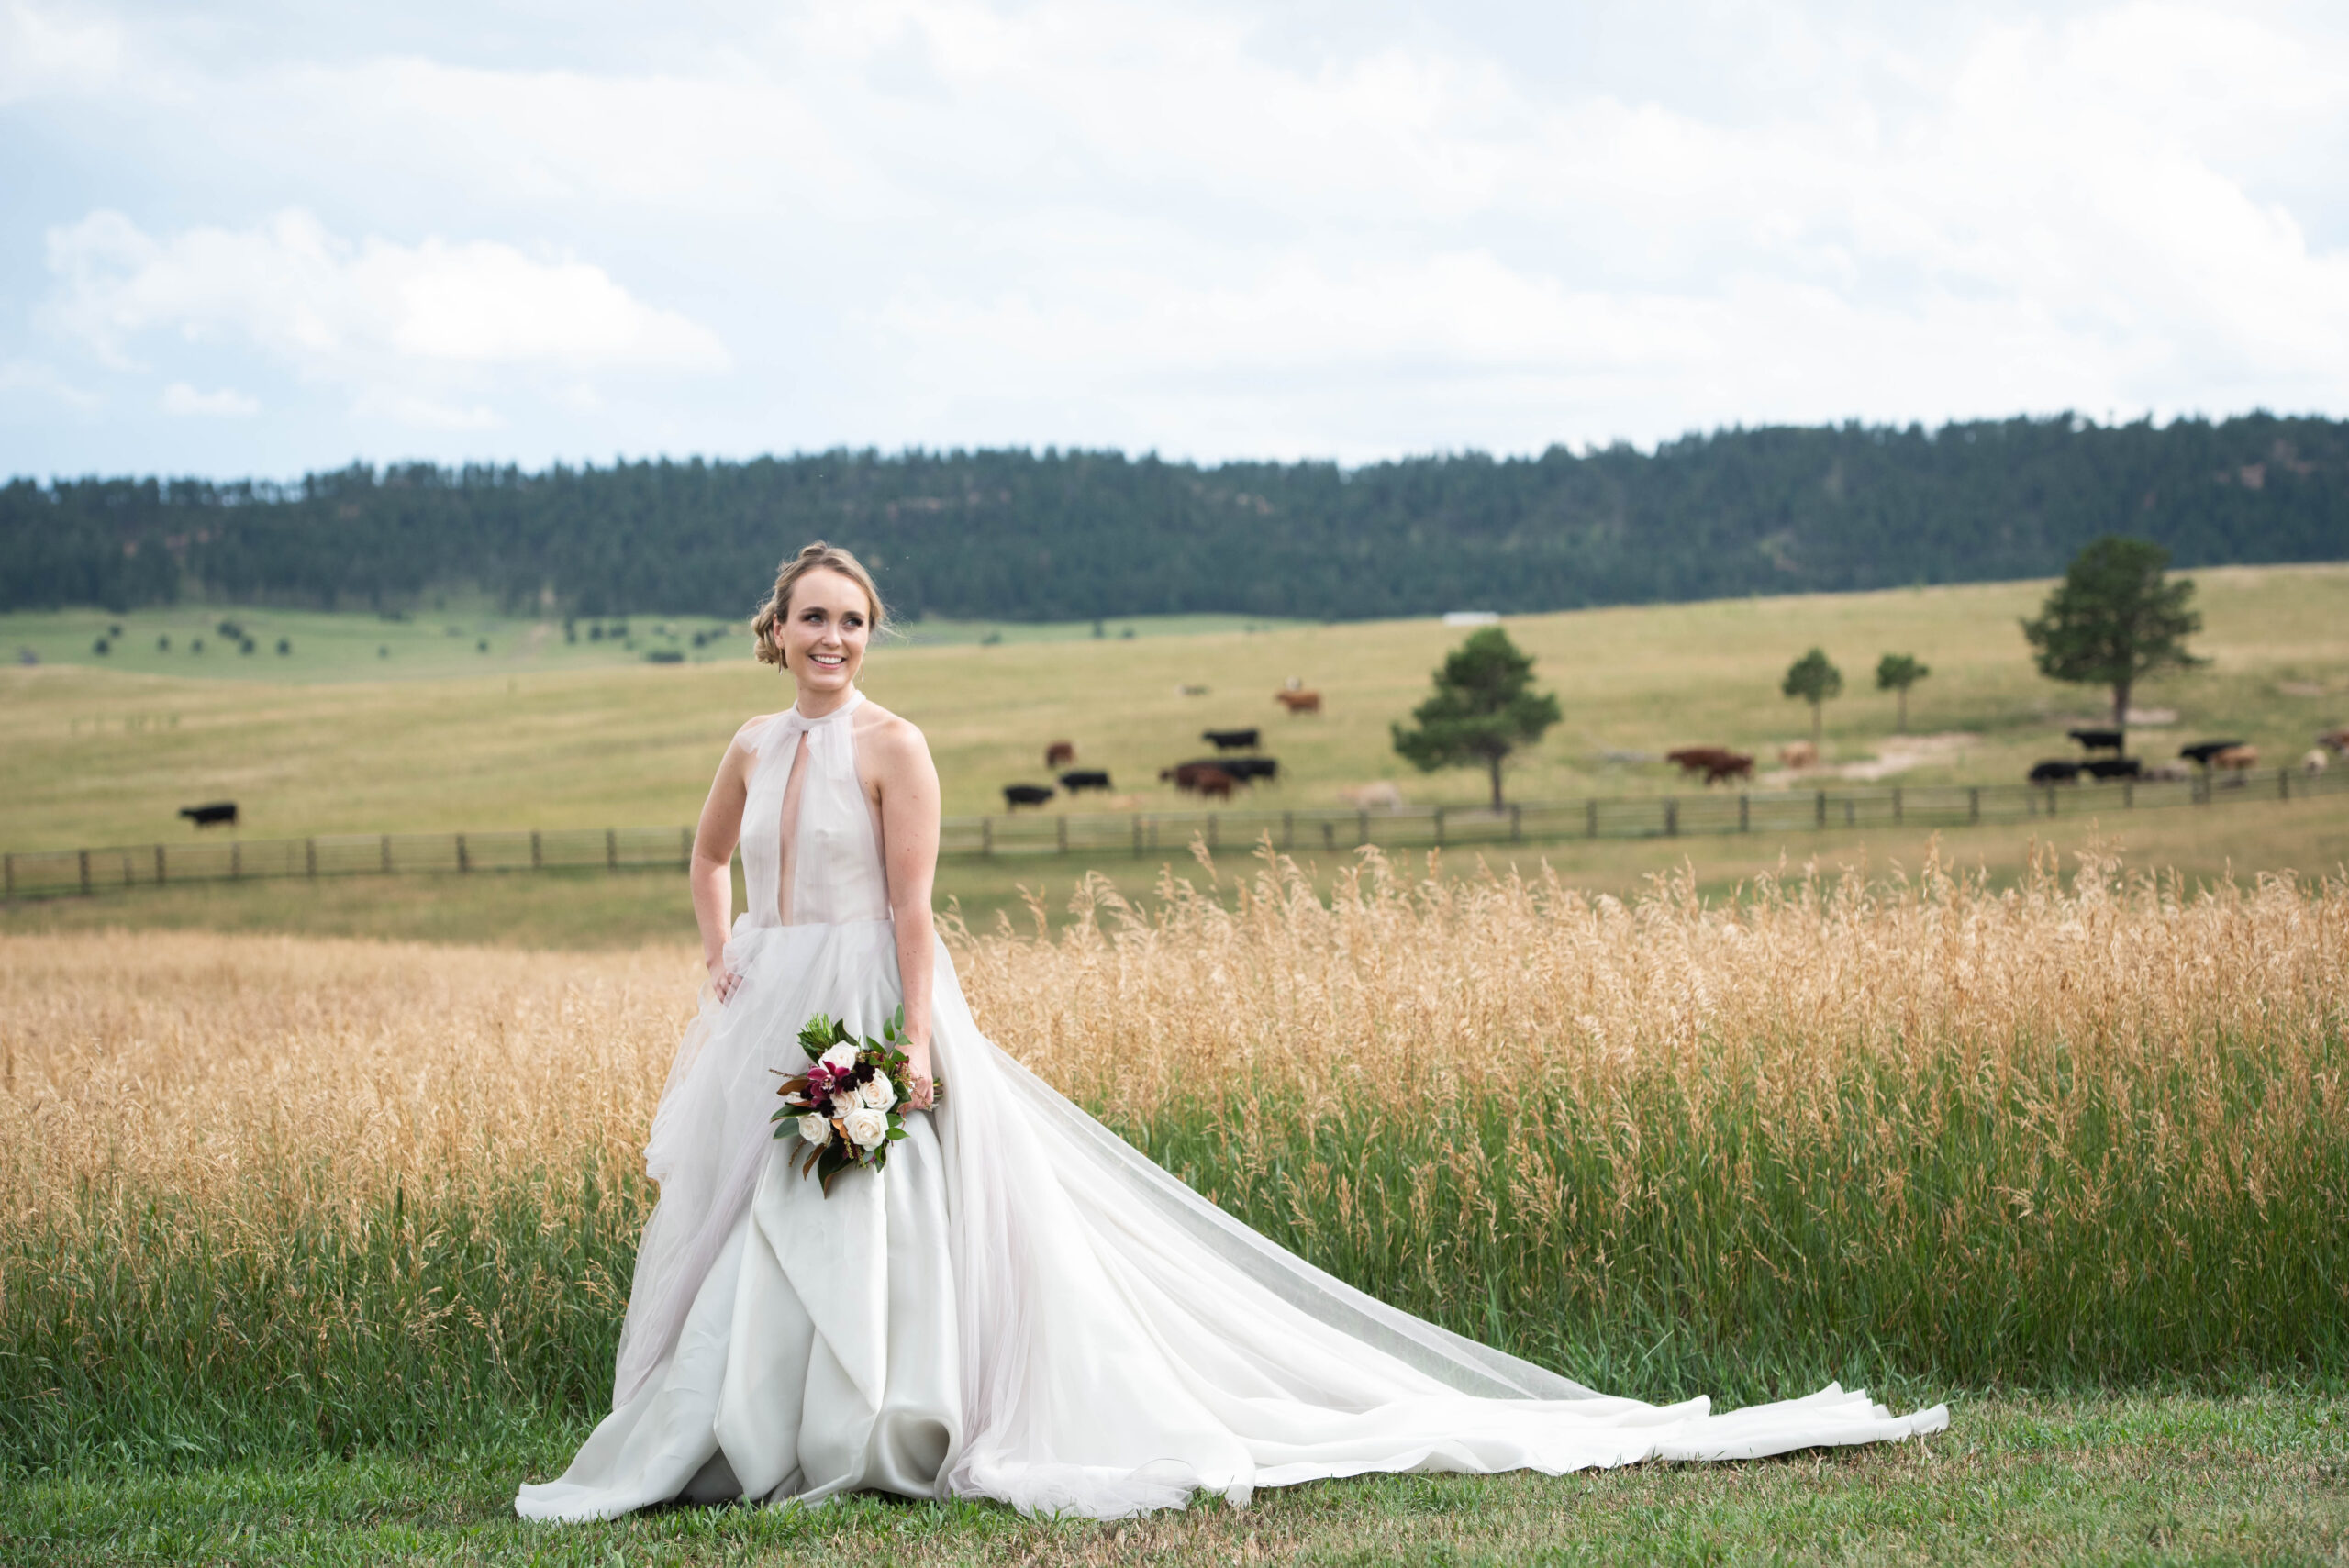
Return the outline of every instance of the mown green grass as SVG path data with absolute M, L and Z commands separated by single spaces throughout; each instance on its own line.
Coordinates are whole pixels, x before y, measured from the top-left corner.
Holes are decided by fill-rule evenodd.
M 371 651 L 382 622 L 328 617 L 297 636 L 295 660 L 230 654 L 238 679 L 197 678 L 179 653 L 147 670 L 153 638 L 131 619 L 108 663 L 0 668 L 0 787 L 9 803 L 1 849 L 141 843 L 187 835 L 174 810 L 199 800 L 237 799 L 250 835 L 662 825 L 691 821 L 725 744 L 744 717 L 787 704 L 788 686 L 744 657 L 658 668 L 542 638 L 531 657 L 473 654 L 472 639 L 417 621 L 412 665 L 441 678 L 306 682 L 293 667 L 303 647 L 341 637 Z M 1816 642 L 1842 665 L 1847 693 L 1827 710 L 1830 761 L 1863 760 L 1878 752 L 1893 728 L 1893 699 L 1871 687 L 1881 651 L 1913 651 L 1934 669 L 1911 697 L 1911 728 L 1972 734 L 1968 749 L 1899 775 L 1912 784 L 2018 781 L 2034 758 L 2072 753 L 2065 724 L 2096 717 L 2100 697 L 2037 677 L 2016 624 L 2044 595 L 2044 584 L 2010 584 L 1513 617 L 1507 625 L 1562 700 L 1565 719 L 1512 769 L 1510 789 L 1526 800 L 1662 793 L 1687 786 L 1664 764 L 1609 762 L 1604 753 L 1718 741 L 1760 751 L 1808 732 L 1808 713 L 1776 690 L 1787 662 Z M 1118 786 L 1078 808 L 1173 805 L 1157 770 L 1201 752 L 1207 727 L 1259 726 L 1289 776 L 1253 798 L 1272 807 L 1334 805 L 1345 785 L 1392 779 L 1416 802 L 1474 804 L 1485 786 L 1472 770 L 1419 776 L 1394 755 L 1387 729 L 1426 695 L 1430 673 L 1464 633 L 1422 620 L 1063 639 L 885 646 L 871 656 L 866 689 L 923 727 L 939 762 L 950 814 L 999 809 L 1002 784 L 1042 779 L 1044 745 L 1064 738 Z M 2140 735 L 2140 750 L 2159 756 L 2188 737 L 2216 733 L 2254 740 L 2275 762 L 2299 759 L 2319 729 L 2349 720 L 2349 567 L 2306 566 L 2199 573 L 2210 669 L 2149 684 L 2138 702 L 2176 709 L 2176 724 Z M 1292 677 L 1326 695 L 1320 717 L 1285 717 L 1272 697 Z M 29 621 L 0 617 L 0 650 Z
M 1973 1398 L 1959 1402 L 1948 1432 L 1901 1448 L 1834 1451 L 1727 1467 L 1652 1465 L 1564 1477 L 1375 1477 L 1264 1493 L 1243 1512 L 1212 1503 L 1124 1524 L 1028 1520 L 987 1506 L 909 1504 L 860 1496 L 823 1509 L 662 1509 L 607 1525 L 529 1526 L 509 1511 L 518 1478 L 550 1473 L 565 1461 L 584 1428 L 554 1421 L 423 1451 L 47 1477 L 11 1484 L 0 1496 L 0 1561 L 14 1563 L 540 1563 L 892 1562 L 907 1564 L 1347 1563 L 2336 1562 L 2349 1557 L 2349 1404 L 2335 1395 L 2277 1386 L 2230 1397 L 2160 1395 Z

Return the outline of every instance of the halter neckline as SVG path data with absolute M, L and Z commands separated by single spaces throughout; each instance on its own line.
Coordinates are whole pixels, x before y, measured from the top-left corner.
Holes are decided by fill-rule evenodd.
M 812 718 L 800 712 L 796 703 L 781 716 L 788 727 L 811 729 L 818 726 L 831 723 L 855 711 L 866 699 L 862 690 L 852 690 L 850 697 L 832 712 Z

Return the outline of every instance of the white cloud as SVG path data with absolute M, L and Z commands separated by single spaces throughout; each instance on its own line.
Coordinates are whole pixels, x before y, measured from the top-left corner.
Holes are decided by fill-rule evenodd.
M 95 413 L 104 404 L 100 395 L 65 381 L 52 365 L 29 359 L 0 359 L 0 397 L 18 393 L 34 395 L 27 402 L 50 404 L 81 414 Z
M 41 319 L 109 364 L 257 384 L 235 362 L 165 363 L 184 346 L 237 350 L 347 392 L 342 406 L 472 456 L 483 430 L 534 457 L 594 438 L 618 448 L 1105 440 L 1208 456 L 1652 439 L 1721 421 L 2271 407 L 2349 410 L 2348 34 L 2321 10 L 2148 0 L 1941 12 L 1696 4 L 1633 8 L 1239 6 L 1200 0 L 811 0 L 784 8 L 715 4 L 653 21 L 599 12 L 520 63 L 466 12 L 423 0 L 375 45 L 353 20 L 249 27 L 243 53 L 190 24 L 141 22 L 133 70 L 106 25 L 76 20 L 83 44 L 39 46 L 154 145 L 186 140 L 171 210 L 248 213 L 302 200 L 262 224 L 159 228 L 102 210 L 47 229 L 52 278 Z
M 0 7 L 0 106 L 39 96 L 71 96 L 102 90 L 110 84 L 117 71 L 123 48 L 119 28 L 109 19 L 76 17 L 15 1 Z
M 199 392 L 185 382 L 174 382 L 166 387 L 159 402 L 163 412 L 175 417 L 217 418 L 250 418 L 261 411 L 261 404 L 257 399 L 227 387 L 208 393 Z
M 48 261 L 55 284 L 43 310 L 48 322 L 118 368 L 134 368 L 140 340 L 159 335 L 195 344 L 252 345 L 308 380 L 369 387 L 366 405 L 434 428 L 480 428 L 488 417 L 482 409 L 451 409 L 431 389 L 497 371 L 707 373 L 726 367 L 729 357 L 715 333 L 681 315 L 640 303 L 600 268 L 568 256 L 533 257 L 502 242 L 340 240 L 306 213 L 290 210 L 250 230 L 195 228 L 156 239 L 119 213 L 101 211 L 48 232 Z M 165 395 L 170 412 L 196 412 Z

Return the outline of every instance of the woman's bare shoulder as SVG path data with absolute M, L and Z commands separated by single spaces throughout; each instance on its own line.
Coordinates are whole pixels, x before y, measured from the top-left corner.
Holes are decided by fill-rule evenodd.
M 867 699 L 860 707 L 853 720 L 855 739 L 860 749 L 869 749 L 878 757 L 902 761 L 917 755 L 928 760 L 927 739 L 913 722 Z
M 774 714 L 763 714 L 748 719 L 740 725 L 729 744 L 729 754 L 735 751 L 748 752 L 751 750 L 761 732 L 779 716 Z

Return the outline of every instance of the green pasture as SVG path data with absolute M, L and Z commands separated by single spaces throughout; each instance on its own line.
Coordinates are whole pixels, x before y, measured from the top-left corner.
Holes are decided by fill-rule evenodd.
M 584 670 L 616 670 L 664 662 L 713 663 L 748 658 L 747 619 L 651 614 L 597 617 L 517 616 L 473 603 L 444 601 L 440 608 L 391 614 L 187 605 L 115 612 L 89 608 L 0 614 L 0 662 L 14 666 L 68 665 L 137 674 L 296 684 L 362 683 Z M 893 639 L 900 647 L 932 647 L 1108 640 L 1266 630 L 1295 623 L 1243 616 L 1185 615 L 1115 617 L 1104 622 L 1024 623 L 931 619 L 901 628 Z
M 690 822 L 725 743 L 743 718 L 786 705 L 789 687 L 728 639 L 692 651 L 689 632 L 718 624 L 628 617 L 635 647 L 564 639 L 560 623 L 188 608 L 108 617 L 102 612 L 0 617 L 0 649 L 39 646 L 41 664 L 1 667 L 0 848 L 22 849 L 165 841 L 190 834 L 175 808 L 205 799 L 238 800 L 249 835 L 660 825 Z M 1827 706 L 1826 762 L 1865 764 L 1892 740 L 1894 701 L 1871 684 L 1882 651 L 1911 651 L 1933 668 L 1911 696 L 1911 729 L 1961 738 L 1885 779 L 1920 784 L 2016 782 L 2035 758 L 2073 754 L 2065 727 L 2099 718 L 2099 695 L 2037 677 L 2016 625 L 2046 587 L 2028 583 L 1572 612 L 1506 622 L 1564 705 L 1564 721 L 1511 770 L 1510 790 L 1521 799 L 1658 794 L 1689 788 L 1666 764 L 1620 759 L 1703 741 L 1757 751 L 1769 787 L 1776 745 L 1808 733 L 1808 713 L 1776 691 L 1786 663 L 1821 644 L 1844 670 L 1845 695 Z M 923 727 L 940 764 L 950 814 L 998 810 L 1002 784 L 1043 780 L 1046 743 L 1072 740 L 1082 765 L 1109 770 L 1116 789 L 1050 808 L 1142 810 L 1175 803 L 1158 769 L 1203 752 L 1202 728 L 1257 726 L 1287 773 L 1244 805 L 1333 806 L 1344 786 L 1392 779 L 1414 803 L 1475 804 L 1484 784 L 1473 771 L 1419 775 L 1392 752 L 1387 728 L 1423 696 L 1431 667 L 1466 634 L 1431 620 L 1333 625 L 1172 621 L 1130 639 L 1075 628 L 1004 628 L 1004 641 L 891 642 L 870 657 L 866 689 Z M 2318 731 L 2349 719 L 2349 566 L 2209 570 L 2196 574 L 2209 628 L 2195 644 L 2212 664 L 2141 691 L 2139 706 L 2174 709 L 2176 722 L 2138 733 L 2139 751 L 2157 757 L 2213 733 L 2253 740 L 2272 762 L 2298 760 Z M 1291 679 L 1324 695 L 1319 717 L 1286 717 L 1273 697 Z M 686 653 L 677 665 L 643 662 L 662 625 Z M 219 620 L 239 620 L 257 651 L 230 652 L 217 639 Z M 124 629 L 103 658 L 88 647 L 113 623 Z M 206 626 L 216 628 L 201 656 L 185 646 Z
M 1932 851 L 2004 887 L 2023 880 L 2034 851 L 2052 849 L 2068 868 L 2092 842 L 2118 851 L 2130 869 L 2176 873 L 2188 887 L 2288 871 L 2308 880 L 2349 873 L 2349 795 L 2279 803 L 2267 801 L 1941 830 L 1841 829 L 1790 834 L 1579 841 L 1446 851 L 1438 866 L 1449 877 L 1552 867 L 1572 885 L 1624 898 L 1644 890 L 1657 874 L 1686 866 L 1702 895 L 1727 899 L 1759 877 L 1816 865 L 1880 876 L 1915 871 Z M 649 870 L 322 877 L 137 888 L 0 904 L 0 933 L 122 928 L 263 931 L 546 950 L 696 942 L 696 928 L 682 872 Z M 1029 930 L 1037 910 L 1057 924 L 1085 873 L 1106 876 L 1128 900 L 1147 910 L 1163 873 L 1205 880 L 1187 853 L 1127 859 L 946 860 L 939 867 L 936 905 L 984 931 L 1004 917 Z M 1252 869 L 1246 847 L 1226 845 L 1216 863 L 1225 880 Z M 1324 890 L 1347 854 L 1300 854 Z

